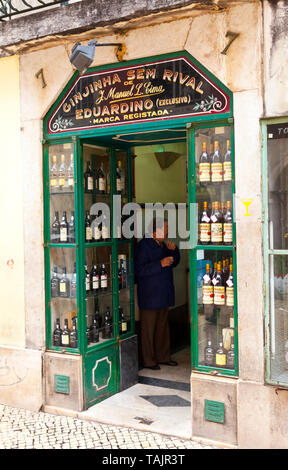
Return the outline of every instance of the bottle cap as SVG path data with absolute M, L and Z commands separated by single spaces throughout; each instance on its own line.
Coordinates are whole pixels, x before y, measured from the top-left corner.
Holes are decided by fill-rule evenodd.
M 202 150 L 205 151 L 206 151 L 207 146 L 206 142 L 203 142 L 202 145 Z
M 219 142 L 217 141 L 215 141 L 214 146 L 215 150 L 219 148 Z
M 61 161 L 64 162 L 65 160 L 65 156 L 63 153 L 61 156 Z
M 210 266 L 207 262 L 206 267 L 206 271 L 209 271 L 210 273 Z

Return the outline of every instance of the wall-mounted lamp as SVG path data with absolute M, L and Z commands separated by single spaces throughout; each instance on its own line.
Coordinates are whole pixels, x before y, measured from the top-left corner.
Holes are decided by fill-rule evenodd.
M 70 57 L 70 61 L 73 66 L 82 74 L 86 71 L 93 61 L 94 60 L 95 50 L 96 46 L 116 46 L 115 53 L 118 60 L 122 62 L 126 48 L 124 44 L 120 43 L 98 43 L 96 39 L 91 40 L 86 47 L 82 45 L 78 41 L 74 46 Z

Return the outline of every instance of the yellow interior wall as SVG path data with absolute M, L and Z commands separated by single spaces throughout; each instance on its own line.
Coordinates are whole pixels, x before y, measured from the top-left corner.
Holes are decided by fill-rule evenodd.
M 176 144 L 164 144 L 165 151 L 181 153 L 181 156 L 175 162 L 166 169 L 161 168 L 154 154 L 158 150 L 157 146 L 151 146 L 135 147 L 135 153 L 137 156 L 135 159 L 135 180 L 136 202 L 140 203 L 153 202 L 153 203 L 160 202 L 163 204 L 170 202 L 177 203 L 182 202 L 186 202 L 186 185 L 185 178 L 186 150 L 185 143 L 180 143 Z
M 24 253 L 23 230 L 22 167 L 20 139 L 20 98 L 19 75 L 19 56 L 13 56 L 0 59 L 0 127 L 1 131 L 0 148 L 0 219 L 1 223 L 0 240 L 0 344 L 5 345 L 24 346 L 25 342 L 24 284 Z

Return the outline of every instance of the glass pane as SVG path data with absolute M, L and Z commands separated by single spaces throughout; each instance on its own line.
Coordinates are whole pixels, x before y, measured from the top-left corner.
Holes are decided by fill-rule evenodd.
M 86 303 L 87 328 L 86 333 L 88 346 L 97 343 L 105 341 L 114 337 L 114 325 L 113 294 L 113 282 L 112 255 L 110 246 L 101 246 L 97 247 L 86 248 L 85 281 Z
M 50 198 L 50 243 L 75 243 L 75 217 L 74 178 L 74 164 L 73 147 L 72 143 L 66 143 L 62 144 L 49 146 L 49 176 Z
M 92 243 L 111 240 L 110 223 L 110 194 L 111 190 L 110 169 L 110 156 L 109 149 L 92 145 L 83 145 L 84 171 L 84 198 L 85 220 L 85 239 L 86 243 Z M 97 223 L 97 217 L 101 218 L 102 223 Z M 100 206 L 94 203 L 100 203 Z
M 270 348 L 271 380 L 278 381 L 284 383 L 288 383 L 288 257 L 283 255 L 275 255 L 270 257 L 270 328 Z
M 197 250 L 197 292 L 198 314 L 198 364 L 206 366 L 233 369 L 235 368 L 234 342 L 234 297 L 233 266 L 232 251 L 228 250 L 225 251 Z
M 198 215 L 199 221 L 198 240 L 198 244 L 208 245 L 212 244 L 217 245 L 230 245 L 233 243 L 232 218 L 232 191 L 231 182 L 232 178 L 231 155 L 231 131 L 229 127 L 217 127 L 206 129 L 200 129 L 195 132 L 196 179 L 196 203 L 198 203 Z
M 133 283 L 131 273 L 132 260 L 131 257 L 131 248 L 129 244 L 122 245 L 120 244 L 118 250 L 118 278 L 119 300 L 119 331 L 120 335 L 131 331 L 131 287 L 133 287 Z
M 267 134 L 268 140 L 267 144 L 268 160 L 268 185 L 269 197 L 268 201 L 269 221 L 269 236 L 271 249 L 288 249 L 288 157 L 288 123 L 267 126 Z
M 51 340 L 52 346 L 77 348 L 78 344 L 77 337 L 77 276 L 76 271 L 75 248 L 50 248 L 50 283 L 51 305 L 51 332 L 52 336 Z

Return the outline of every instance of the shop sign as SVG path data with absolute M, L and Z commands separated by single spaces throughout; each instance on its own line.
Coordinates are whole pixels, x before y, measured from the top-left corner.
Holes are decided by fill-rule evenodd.
M 273 124 L 267 126 L 267 133 L 268 139 L 287 139 L 288 137 L 288 122 L 285 123 Z
M 170 119 L 209 115 L 217 115 L 231 112 L 229 95 L 222 89 L 205 73 L 187 57 L 178 57 L 170 59 L 122 67 L 103 71 L 89 72 L 77 77 L 48 120 L 48 134 L 54 134 L 102 127 Z

